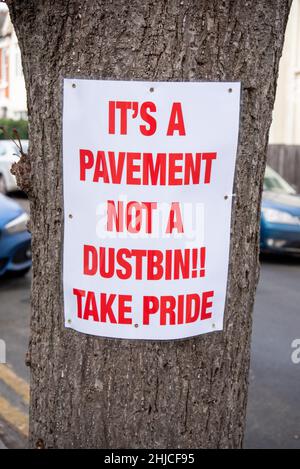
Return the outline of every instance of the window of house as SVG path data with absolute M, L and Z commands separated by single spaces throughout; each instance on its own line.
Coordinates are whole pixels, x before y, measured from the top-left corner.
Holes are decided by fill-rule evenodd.
M 15 58 L 15 73 L 16 77 L 18 77 L 22 76 L 22 69 L 21 56 L 20 51 L 18 47 L 16 47 Z
M 1 51 L 1 80 L 2 84 L 7 83 L 8 77 L 7 62 L 7 48 L 3 48 Z

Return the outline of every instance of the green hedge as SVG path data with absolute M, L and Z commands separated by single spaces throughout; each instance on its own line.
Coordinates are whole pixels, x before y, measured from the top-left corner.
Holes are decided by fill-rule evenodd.
M 11 136 L 13 136 L 13 129 L 15 129 L 19 132 L 20 139 L 28 139 L 28 124 L 27 120 L 22 119 L 20 120 L 7 119 L 3 118 L 1 119 L 0 120 L 0 127 L 2 126 L 6 129 L 7 133 Z M 1 130 L 0 133 L 0 139 L 4 140 L 8 139 L 7 138 L 6 134 L 5 136 Z

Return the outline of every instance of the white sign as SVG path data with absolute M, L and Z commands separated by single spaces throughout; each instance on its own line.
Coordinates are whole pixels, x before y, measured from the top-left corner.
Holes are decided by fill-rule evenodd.
M 84 333 L 107 337 L 160 340 L 184 338 L 222 329 L 228 272 L 232 193 L 239 125 L 240 83 L 224 83 L 132 82 L 64 79 L 63 141 L 64 201 L 64 292 L 65 326 Z

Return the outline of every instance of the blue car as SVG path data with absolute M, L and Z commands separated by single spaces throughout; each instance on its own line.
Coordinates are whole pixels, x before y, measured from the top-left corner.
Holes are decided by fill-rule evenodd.
M 13 274 L 17 276 L 25 275 L 30 269 L 31 265 L 31 236 L 27 229 L 27 222 L 29 217 L 21 207 L 15 202 L 4 195 L 0 194 L 0 277 L 7 273 Z
M 295 189 L 273 170 L 267 166 L 264 181 L 264 188 L 262 200 L 261 225 L 261 240 L 260 242 L 261 252 L 272 253 L 300 254 L 300 196 L 296 193 Z

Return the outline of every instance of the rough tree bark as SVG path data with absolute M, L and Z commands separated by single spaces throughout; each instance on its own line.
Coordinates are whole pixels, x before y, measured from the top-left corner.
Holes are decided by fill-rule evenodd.
M 231 0 L 144 0 L 93 1 L 71 0 L 8 0 L 8 4 L 21 49 L 28 99 L 30 142 L 29 163 L 26 171 L 20 171 L 22 183 L 30 193 L 33 264 L 31 335 L 28 359 L 31 370 L 30 447 L 182 448 L 211 447 L 238 447 L 242 445 L 246 406 L 252 309 L 258 276 L 258 244 L 259 208 L 267 142 L 275 91 L 278 67 L 291 0 L 261 0 L 253 1 Z M 241 80 L 243 85 L 240 135 L 234 191 L 237 195 L 233 209 L 230 269 L 224 331 L 182 341 L 161 343 L 125 341 L 94 338 L 64 328 L 61 275 L 63 214 L 62 183 L 62 77 L 164 80 Z

